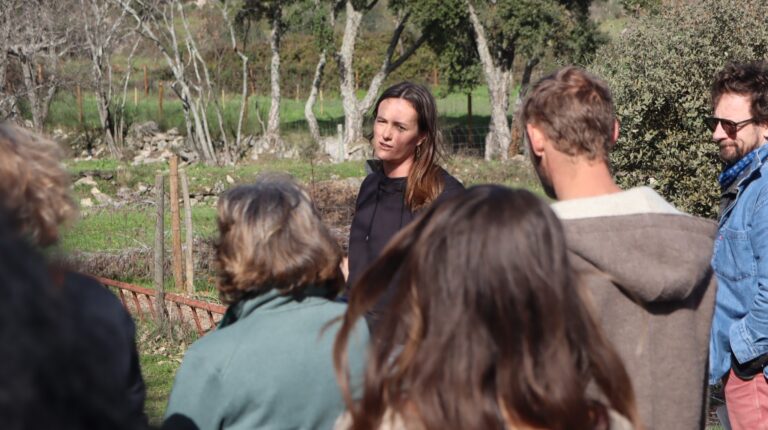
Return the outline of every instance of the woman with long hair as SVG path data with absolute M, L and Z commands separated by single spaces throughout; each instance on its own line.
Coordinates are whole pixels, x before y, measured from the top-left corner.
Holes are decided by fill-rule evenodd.
M 348 285 L 353 285 L 360 275 L 380 253 L 388 241 L 403 227 L 413 220 L 415 214 L 435 201 L 463 189 L 462 185 L 440 166 L 442 141 L 437 125 L 437 112 L 435 99 L 426 87 L 409 82 L 401 82 L 386 89 L 378 99 L 372 111 L 373 127 L 371 141 L 376 159 L 374 171 L 364 179 L 358 194 L 349 239 L 349 270 Z
M 479 186 L 431 207 L 424 215 L 400 232 L 351 291 L 349 306 L 334 346 L 334 360 L 349 412 L 337 423 L 337 429 L 460 429 L 464 430 L 517 429 L 637 429 L 634 397 L 629 378 L 617 354 L 604 337 L 581 296 L 578 281 L 571 269 L 560 222 L 545 203 L 529 192 L 497 186 Z M 388 289 L 394 276 L 396 285 L 390 301 L 390 309 L 379 322 L 376 339 L 369 354 L 361 400 L 351 400 L 345 353 L 352 328 Z
M 261 176 L 254 184 L 233 188 L 220 197 L 218 205 L 219 238 L 216 245 L 217 285 L 222 301 L 229 306 L 217 329 L 194 343 L 188 350 L 177 374 L 166 412 L 163 428 L 172 429 L 317 429 L 330 428 L 343 409 L 342 397 L 334 377 L 332 362 L 333 336 L 338 324 L 329 327 L 328 323 L 344 313 L 346 305 L 333 301 L 345 283 L 339 265 L 341 257 L 340 247 L 322 222 L 307 193 L 286 176 Z M 368 330 L 361 324 L 354 331 L 349 353 L 353 376 L 361 374 Z

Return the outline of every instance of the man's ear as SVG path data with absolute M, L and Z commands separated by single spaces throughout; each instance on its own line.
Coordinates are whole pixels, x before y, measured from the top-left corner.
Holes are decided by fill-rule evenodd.
M 612 149 L 615 146 L 620 134 L 620 124 L 617 118 L 614 121 L 614 126 L 610 148 Z
M 526 124 L 525 128 L 532 153 L 538 157 L 542 156 L 545 150 L 545 145 L 546 139 L 542 131 L 538 128 L 532 124 Z

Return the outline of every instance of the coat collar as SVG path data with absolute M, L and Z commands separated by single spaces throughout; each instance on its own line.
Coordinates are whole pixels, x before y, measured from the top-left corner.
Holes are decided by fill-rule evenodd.
M 303 289 L 300 293 L 294 294 L 283 294 L 276 289 L 271 289 L 264 293 L 258 295 L 243 299 L 229 306 L 218 327 L 218 329 L 231 325 L 255 312 L 285 311 L 306 306 L 310 303 L 314 304 L 319 303 L 315 300 L 306 300 L 312 298 L 319 298 L 326 299 L 330 296 L 327 289 L 321 287 L 310 285 Z

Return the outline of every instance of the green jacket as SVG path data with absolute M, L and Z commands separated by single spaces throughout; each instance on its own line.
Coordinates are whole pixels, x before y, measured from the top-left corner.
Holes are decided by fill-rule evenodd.
M 345 312 L 346 305 L 325 299 L 318 290 L 309 289 L 303 299 L 279 295 L 275 290 L 230 306 L 218 329 L 193 343 L 187 352 L 176 377 L 167 408 L 163 429 L 331 429 L 335 421 L 345 408 L 335 377 L 332 361 L 333 342 L 340 323 L 336 322 L 323 331 L 327 323 Z M 361 381 L 368 338 L 367 328 L 364 323 L 358 326 L 349 346 L 349 362 L 353 381 Z

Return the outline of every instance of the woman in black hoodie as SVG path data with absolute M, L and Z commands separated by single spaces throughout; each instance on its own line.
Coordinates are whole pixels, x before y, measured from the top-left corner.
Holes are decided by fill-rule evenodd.
M 355 212 L 350 231 L 349 248 L 349 272 L 348 285 L 353 286 L 365 270 L 379 255 L 386 244 L 400 229 L 413 220 L 418 212 L 435 201 L 463 190 L 463 185 L 439 166 L 441 139 L 437 127 L 437 115 L 435 98 L 424 86 L 408 82 L 403 82 L 387 88 L 376 102 L 372 114 L 374 123 L 371 142 L 378 162 L 372 173 L 366 177 L 362 184 L 357 198 Z

